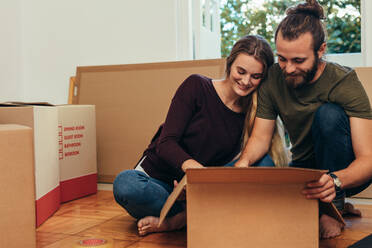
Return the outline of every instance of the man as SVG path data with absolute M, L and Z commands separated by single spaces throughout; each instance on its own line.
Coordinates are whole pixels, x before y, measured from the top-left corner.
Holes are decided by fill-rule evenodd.
M 254 128 L 251 136 L 239 160 L 234 166 L 239 167 L 246 167 L 253 164 L 256 160 L 266 154 L 269 148 L 277 116 L 281 118 L 288 132 L 292 145 L 292 161 L 291 166 L 304 168 L 325 169 L 331 172 L 322 176 L 317 182 L 310 182 L 302 192 L 308 199 L 319 199 L 324 202 L 329 202 L 333 201 L 340 211 L 345 211 L 345 207 L 354 212 L 351 204 L 345 205 L 345 196 L 353 195 L 365 189 L 371 183 L 372 167 L 372 112 L 368 98 L 355 73 L 352 69 L 324 61 L 322 58 L 326 50 L 325 31 L 321 21 L 324 17 L 322 7 L 314 0 L 309 0 L 305 3 L 300 4 L 287 10 L 287 15 L 278 26 L 275 34 L 278 62 L 270 68 L 267 81 L 263 82 L 259 90 L 257 114 Z M 340 235 L 343 225 L 323 213 L 320 218 L 320 224 L 321 238 L 329 238 Z

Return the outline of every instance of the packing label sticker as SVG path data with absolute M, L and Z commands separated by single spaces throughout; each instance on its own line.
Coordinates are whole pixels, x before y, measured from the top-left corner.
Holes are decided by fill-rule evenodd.
M 58 142 L 59 144 L 59 160 L 63 160 L 64 158 L 74 156 L 78 156 L 80 153 L 80 149 L 82 145 L 82 141 L 84 138 L 84 133 L 86 129 L 85 125 L 64 126 L 60 125 L 58 127 L 59 132 L 58 134 L 59 138 Z

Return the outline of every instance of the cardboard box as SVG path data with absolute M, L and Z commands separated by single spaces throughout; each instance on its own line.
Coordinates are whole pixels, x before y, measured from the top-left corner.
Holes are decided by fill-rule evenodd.
M 372 96 L 372 84 L 370 81 L 372 77 L 372 67 L 356 67 L 355 70 L 369 98 L 371 104 Z
M 98 182 L 113 182 L 117 174 L 126 169 L 132 169 L 140 158 L 143 152 L 147 147 L 160 124 L 164 122 L 171 100 L 177 88 L 189 75 L 197 73 L 214 78 L 223 78 L 226 61 L 219 59 L 201 60 L 123 65 L 78 67 L 75 80 L 71 80 L 70 94 L 74 94 L 70 98 L 74 104 L 92 104 L 96 106 L 97 128 L 97 150 Z
M 353 196 L 355 198 L 366 198 L 371 199 L 372 197 L 372 185 L 371 185 L 364 190 L 358 194 Z
M 57 107 L 58 111 L 59 147 L 58 153 L 60 172 L 60 180 L 61 202 L 65 202 L 98 192 L 97 191 L 97 165 L 96 142 L 95 106 L 91 105 L 61 105 Z
M 300 193 L 306 182 L 317 180 L 327 171 L 292 168 L 219 168 L 188 169 L 186 175 L 169 197 L 162 210 L 159 220 L 163 220 L 179 194 L 186 184 L 187 212 L 187 246 L 194 248 L 200 247 L 205 248 L 209 247 L 218 248 L 232 247 L 236 248 L 243 247 L 261 248 L 268 247 L 313 247 L 319 247 L 319 225 L 318 200 L 308 200 Z M 332 204 L 323 204 L 321 209 L 343 223 L 342 217 Z
M 362 83 L 363 86 L 369 98 L 371 104 L 372 102 L 372 83 L 370 82 L 372 77 L 372 67 L 357 67 L 359 68 L 355 68 L 355 69 L 357 73 L 358 77 Z M 372 198 L 372 185 L 370 186 L 362 192 L 354 196 L 354 197 L 359 198 Z
M 11 107 L 0 107 L 0 124 L 7 124 L 11 123 L 23 125 L 33 128 L 34 148 L 35 180 L 36 198 L 36 226 L 39 226 L 59 208 L 60 204 L 59 170 L 58 151 L 58 143 L 56 142 L 58 139 L 58 115 L 57 108 L 48 106 L 15 106 Z
M 0 204 L 0 247 L 15 248 L 23 247 L 32 248 L 36 247 L 35 216 L 35 201 L 34 166 L 33 143 L 33 133 L 31 128 L 19 125 L 0 125 L 0 195 L 1 199 Z

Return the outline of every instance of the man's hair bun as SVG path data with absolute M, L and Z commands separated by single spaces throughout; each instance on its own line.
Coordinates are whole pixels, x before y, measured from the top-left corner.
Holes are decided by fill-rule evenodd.
M 306 3 L 299 4 L 293 7 L 287 9 L 286 14 L 289 15 L 299 14 L 310 15 L 314 16 L 320 19 L 325 19 L 324 12 L 322 6 L 315 0 L 307 0 Z

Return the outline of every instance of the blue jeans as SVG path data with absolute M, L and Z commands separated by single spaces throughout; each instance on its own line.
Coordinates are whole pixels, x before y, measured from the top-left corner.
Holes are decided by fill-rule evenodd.
M 292 161 L 291 166 L 296 167 L 318 169 L 328 170 L 332 172 L 347 168 L 355 159 L 355 157 L 352 146 L 349 118 L 341 107 L 335 104 L 327 103 L 319 107 L 315 114 L 312 126 L 312 137 L 315 157 L 304 161 Z M 338 195 L 342 195 L 346 192 L 346 196 L 351 196 L 360 192 L 369 186 L 371 181 L 354 188 L 346 189 L 345 192 L 338 192 Z
M 267 154 L 251 166 L 258 167 L 274 167 L 275 165 L 269 154 Z M 234 166 L 234 165 L 238 160 L 237 158 L 236 160 L 232 161 L 225 165 L 225 166 L 230 167 Z
M 113 184 L 113 192 L 116 202 L 124 208 L 133 218 L 140 219 L 147 216 L 159 216 L 162 208 L 171 192 L 173 191 L 173 187 L 162 181 L 150 177 L 141 171 L 133 170 L 127 170 L 120 173 L 116 178 Z M 184 210 L 184 205 L 180 202 L 176 201 L 169 213 L 168 216 L 172 216 Z
M 140 219 L 147 216 L 159 216 L 162 208 L 171 192 L 172 192 L 174 187 L 164 182 L 148 176 L 143 172 L 135 170 L 127 170 L 120 173 L 116 178 L 113 184 L 113 192 L 116 202 L 124 208 L 133 218 Z M 176 201 L 167 216 L 173 216 L 183 211 L 185 206 L 182 202 Z M 273 167 L 272 159 L 268 155 L 261 159 L 262 163 L 256 163 L 256 166 L 270 166 L 270 160 Z M 232 166 L 236 161 L 235 161 L 224 166 Z

